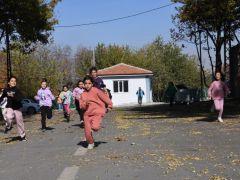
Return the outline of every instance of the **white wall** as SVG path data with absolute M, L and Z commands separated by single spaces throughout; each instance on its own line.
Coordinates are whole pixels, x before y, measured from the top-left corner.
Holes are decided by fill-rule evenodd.
M 113 77 L 102 77 L 105 85 L 106 83 L 107 88 L 111 90 L 113 105 L 117 106 L 122 105 L 133 104 L 137 104 L 138 100 L 136 93 L 139 87 L 141 87 L 145 94 L 143 97 L 142 101 L 143 103 L 152 102 L 152 96 L 151 87 L 148 87 L 151 85 L 149 76 L 145 77 L 146 76 L 134 76 L 136 77 L 128 76 L 117 76 Z M 117 81 L 115 80 L 128 80 L 128 86 L 129 90 L 128 92 L 124 92 L 114 93 L 113 88 L 113 81 Z

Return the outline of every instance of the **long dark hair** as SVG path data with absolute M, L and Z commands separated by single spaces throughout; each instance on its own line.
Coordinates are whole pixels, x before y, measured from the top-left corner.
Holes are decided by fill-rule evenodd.
M 17 80 L 16 76 L 10 76 L 8 79 L 8 84 L 13 77 L 17 82 Z
M 216 70 L 214 79 L 217 80 L 216 78 L 216 74 L 219 73 L 220 73 L 221 77 L 220 81 L 221 79 L 221 81 L 225 81 L 225 76 L 221 71 L 217 71 Z
M 83 80 L 84 84 L 86 80 L 90 80 L 93 84 L 94 82 L 94 81 L 92 77 L 90 76 L 85 76 Z
M 92 71 L 96 71 L 97 72 L 98 71 L 96 67 L 91 67 L 89 71 L 90 76 L 92 72 Z
M 76 87 L 79 87 L 79 83 L 84 81 L 82 80 L 81 79 L 77 82 Z

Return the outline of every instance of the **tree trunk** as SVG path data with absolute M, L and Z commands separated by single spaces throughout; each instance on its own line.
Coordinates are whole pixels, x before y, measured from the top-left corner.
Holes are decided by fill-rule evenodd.
M 221 31 L 218 31 L 217 33 L 216 48 L 216 64 L 215 71 L 219 71 L 221 72 L 222 67 L 221 52 L 222 43 L 221 36 Z
M 209 36 L 207 33 L 207 48 L 209 49 L 207 49 L 210 62 L 211 66 L 211 68 L 212 80 L 214 77 L 214 67 L 211 54 L 210 53 L 210 49 L 209 40 Z
M 7 30 L 6 33 L 6 46 L 7 60 L 7 78 L 9 79 L 12 75 L 11 63 L 10 54 L 10 43 L 9 34 Z

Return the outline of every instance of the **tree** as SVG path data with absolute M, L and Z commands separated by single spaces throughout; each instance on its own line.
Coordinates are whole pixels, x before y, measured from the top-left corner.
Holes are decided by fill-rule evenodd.
M 199 88 L 199 69 L 196 62 L 196 57 L 190 57 L 182 53 L 182 49 L 177 46 L 173 43 L 165 43 L 161 37 L 157 37 L 153 42 L 137 50 L 132 49 L 128 46 L 110 45 L 107 46 L 101 43 L 95 48 L 95 53 L 96 65 L 98 69 L 101 69 L 115 65 L 119 63 L 124 63 L 143 68 L 153 71 L 153 88 L 154 100 L 158 101 L 162 100 L 163 95 L 169 81 L 173 81 L 177 84 L 183 84 L 191 88 Z M 91 62 L 93 57 L 92 49 L 88 48 L 80 47 L 75 56 L 76 72 L 81 77 L 85 76 L 89 69 L 92 65 Z
M 239 0 L 210 0 L 212 1 L 206 0 L 174 0 L 175 2 L 179 2 L 183 6 L 177 7 L 178 14 L 175 15 L 173 19 L 177 27 L 178 32 L 175 34 L 181 39 L 187 38 L 191 40 L 192 36 L 197 34 L 195 32 L 200 32 L 205 34 L 204 38 L 209 37 L 211 40 L 215 48 L 215 57 L 216 61 L 215 64 L 216 70 L 221 70 L 222 66 L 221 49 L 224 43 L 225 42 L 234 40 L 236 38 L 235 33 L 240 29 L 240 23 L 239 19 L 240 15 L 240 4 Z
M 87 73 L 88 75 L 89 70 L 92 65 L 91 62 L 92 62 L 93 54 L 92 50 L 88 48 L 83 47 L 79 47 L 77 50 L 76 54 L 75 55 L 75 71 L 78 76 L 82 78 L 81 79 L 86 76 Z
M 20 51 L 14 50 L 12 51 L 13 67 L 13 72 L 18 78 L 19 86 L 23 92 L 26 97 L 31 97 L 31 98 L 35 95 L 37 90 L 40 86 L 40 81 L 41 83 L 42 78 L 46 78 L 48 80 L 48 84 L 55 95 L 58 90 L 62 89 L 62 86 L 68 84 L 68 85 L 73 83 L 73 78 L 72 80 L 73 74 L 72 66 L 71 49 L 68 47 L 61 47 L 49 45 L 50 46 L 38 46 L 35 51 L 29 54 L 24 54 Z
M 53 26 L 58 22 L 54 17 L 54 8 L 60 0 L 51 0 L 47 2 L 44 0 L 22 0 L 18 1 L 14 0 L 0 0 L 0 44 L 5 36 L 5 40 L 7 55 L 7 60 L 8 78 L 11 74 L 10 48 L 10 41 L 19 41 L 23 45 L 24 49 L 30 48 L 32 44 L 39 42 L 44 44 L 48 43 L 48 39 L 51 33 L 54 28 Z
M 146 55 L 140 55 L 144 60 L 144 66 L 139 66 L 150 70 L 154 73 L 153 80 L 153 88 L 154 100 L 158 101 L 162 100 L 163 95 L 166 88 L 168 84 L 168 82 L 172 81 L 176 84 L 183 84 L 188 87 L 195 88 L 199 88 L 199 70 L 196 63 L 196 58 L 185 55 L 181 52 L 182 50 L 173 43 L 164 43 L 161 37 L 157 37 L 152 43 L 145 47 L 141 49 L 140 53 Z

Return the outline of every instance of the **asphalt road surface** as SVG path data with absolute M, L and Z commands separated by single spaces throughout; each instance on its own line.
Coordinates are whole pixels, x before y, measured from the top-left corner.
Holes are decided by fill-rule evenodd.
M 25 123 L 28 141 L 24 142 L 19 141 L 15 125 L 13 130 L 6 135 L 3 132 L 4 127 L 0 126 L 0 180 L 106 180 L 217 180 L 240 180 L 240 114 L 239 107 L 231 103 L 227 104 L 225 110 L 224 123 L 215 122 L 216 115 L 209 112 L 210 106 L 209 102 L 204 104 L 184 105 L 180 105 L 170 108 L 166 105 L 147 106 L 116 109 L 108 114 L 104 117 L 103 127 L 100 131 L 94 134 L 96 147 L 92 150 L 87 150 L 83 130 L 80 126 L 77 114 L 73 110 L 70 123 L 65 122 L 62 113 L 55 111 L 53 119 L 47 121 L 48 125 L 53 129 L 45 132 L 40 131 L 40 114 L 25 117 Z

